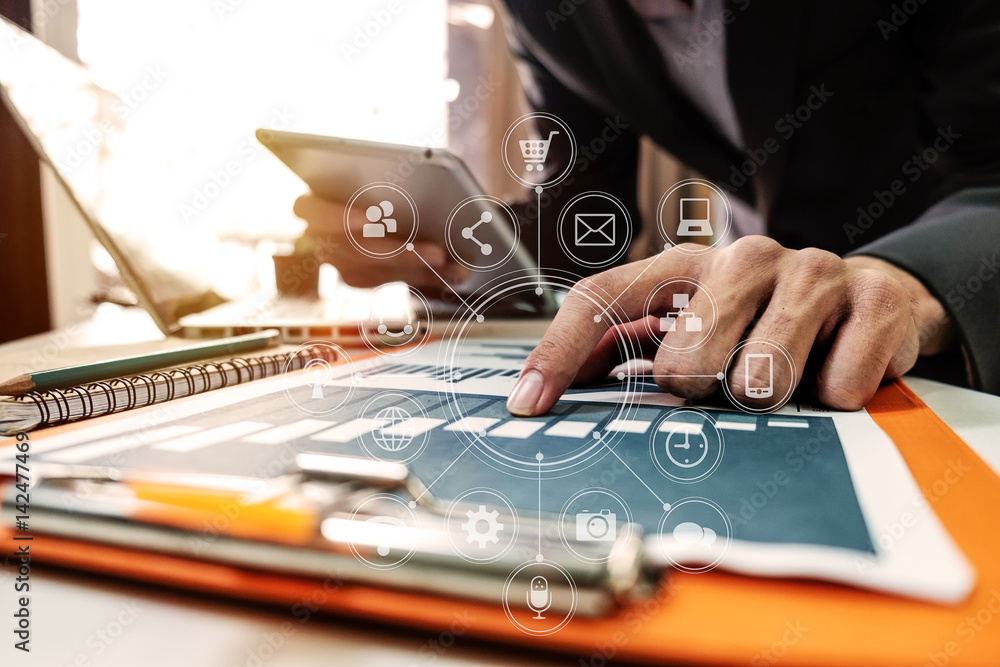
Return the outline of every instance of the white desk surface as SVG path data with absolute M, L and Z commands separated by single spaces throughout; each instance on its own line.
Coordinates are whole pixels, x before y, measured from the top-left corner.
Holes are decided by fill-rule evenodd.
M 32 572 L 32 653 L 25 654 L 12 648 L 13 635 L 6 629 L 0 651 L 0 664 L 54 667 L 74 665 L 101 667 L 154 667 L 161 665 L 192 667 L 327 667 L 331 665 L 429 667 L 578 664 L 575 659 L 495 646 L 459 636 L 452 638 L 334 618 L 313 618 L 304 624 L 287 609 L 277 609 L 204 597 L 83 574 L 41 568 Z M 915 378 L 907 379 L 907 385 L 1000 474 L 1000 397 Z M 73 329 L 71 337 L 58 339 L 52 334 L 0 345 L 0 369 L 27 352 L 39 349 L 48 341 L 58 340 L 62 357 L 71 346 L 113 345 L 117 346 L 131 342 L 163 339 L 143 314 L 106 309 L 91 322 Z M 0 569 L 0 616 L 9 622 L 16 602 L 12 568 Z M 290 621 L 295 633 L 282 636 L 280 627 Z

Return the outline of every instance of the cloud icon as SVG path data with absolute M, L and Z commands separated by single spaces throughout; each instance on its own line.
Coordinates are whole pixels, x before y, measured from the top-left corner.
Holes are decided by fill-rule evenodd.
M 673 536 L 676 541 L 683 545 L 698 545 L 707 547 L 713 545 L 717 538 L 717 533 L 709 527 L 703 527 L 696 523 L 692 522 L 682 522 L 673 529 Z

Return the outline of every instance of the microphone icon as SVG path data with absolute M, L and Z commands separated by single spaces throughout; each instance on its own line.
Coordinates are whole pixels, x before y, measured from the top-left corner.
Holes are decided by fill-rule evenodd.
M 537 620 L 546 620 L 541 612 L 548 610 L 552 603 L 548 588 L 548 583 L 545 577 L 539 575 L 534 577 L 531 581 L 530 587 L 527 593 L 527 606 L 537 614 L 533 618 Z

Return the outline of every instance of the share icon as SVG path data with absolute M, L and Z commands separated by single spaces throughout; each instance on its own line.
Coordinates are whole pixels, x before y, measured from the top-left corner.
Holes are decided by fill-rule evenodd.
M 483 243 L 477 239 L 474 235 L 476 228 L 485 223 L 490 223 L 492 220 L 492 212 L 484 211 L 477 222 L 470 226 L 463 228 L 461 234 L 464 239 L 471 240 L 479 246 L 481 252 L 484 256 L 488 256 L 492 253 L 493 247 L 488 243 Z

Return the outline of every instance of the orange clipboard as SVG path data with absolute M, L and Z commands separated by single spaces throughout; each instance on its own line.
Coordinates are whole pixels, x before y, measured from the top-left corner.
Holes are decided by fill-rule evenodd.
M 745 577 L 714 571 L 702 574 L 671 573 L 654 598 L 604 619 L 573 618 L 561 631 L 545 637 L 527 636 L 510 623 L 501 607 L 462 600 L 263 572 L 45 535 L 32 541 L 32 555 L 38 561 L 241 599 L 269 602 L 290 609 L 301 603 L 332 614 L 410 627 L 437 633 L 461 624 L 464 635 L 573 655 L 584 664 L 601 665 L 613 659 L 652 664 L 736 665 L 879 666 L 1000 666 L 1000 479 L 984 462 L 900 381 L 883 385 L 867 410 L 895 443 L 932 507 L 977 572 L 976 586 L 967 600 L 956 606 L 941 606 L 819 582 Z M 1 538 L 10 540 L 10 528 L 5 526 Z

